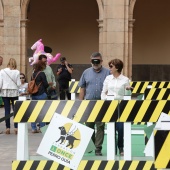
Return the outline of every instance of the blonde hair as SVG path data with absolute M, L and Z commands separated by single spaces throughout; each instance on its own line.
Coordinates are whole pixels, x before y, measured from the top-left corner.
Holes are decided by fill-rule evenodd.
M 14 58 L 10 58 L 9 63 L 7 65 L 8 68 L 12 69 L 16 69 L 17 67 L 16 60 Z

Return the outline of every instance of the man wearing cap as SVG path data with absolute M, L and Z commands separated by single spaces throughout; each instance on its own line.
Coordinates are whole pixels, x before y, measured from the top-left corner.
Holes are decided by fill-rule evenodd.
M 69 92 L 69 82 L 71 79 L 71 75 L 73 71 L 73 69 L 72 65 L 67 62 L 65 57 L 61 57 L 60 59 L 61 63 L 57 68 L 57 73 L 56 73 L 58 77 L 59 86 L 60 96 L 60 100 L 65 100 L 65 95 L 67 95 L 67 99 L 70 100 L 71 100 L 71 94 Z
M 91 60 L 92 67 L 89 68 L 84 71 L 81 77 L 78 85 L 80 88 L 79 99 L 81 100 L 85 99 L 86 100 L 101 100 L 101 92 L 103 87 L 103 83 L 106 77 L 107 76 L 108 76 L 110 72 L 109 69 L 102 67 L 102 62 L 103 62 L 101 53 L 96 52 L 92 54 L 90 58 Z M 105 124 L 101 122 L 86 122 L 86 125 L 91 128 L 94 129 L 95 129 L 95 124 L 97 128 L 96 137 L 95 135 L 95 131 L 92 136 L 92 140 L 94 143 L 96 147 L 96 148 L 95 152 L 96 156 L 102 156 L 101 149 L 102 151 L 102 146 L 104 138 L 104 130 Z

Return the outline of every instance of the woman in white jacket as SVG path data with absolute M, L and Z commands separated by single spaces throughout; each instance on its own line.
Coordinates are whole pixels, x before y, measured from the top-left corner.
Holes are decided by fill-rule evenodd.
M 122 100 L 124 96 L 125 95 L 126 95 L 127 90 L 131 90 L 130 83 L 130 82 L 129 78 L 121 74 L 123 67 L 123 63 L 122 61 L 118 59 L 113 59 L 115 60 L 112 60 L 108 63 L 109 65 L 111 75 L 107 76 L 104 81 L 103 86 L 103 88 L 101 94 L 101 98 L 102 100 L 106 100 L 107 98 L 107 96 L 112 95 L 114 96 L 114 100 Z M 124 153 L 123 149 L 124 145 L 123 138 L 123 131 L 124 133 L 123 123 L 121 122 L 117 122 L 116 125 L 116 129 L 118 133 L 118 146 L 120 155 L 124 156 L 123 155 Z
M 12 103 L 13 111 L 14 109 L 14 101 L 17 100 L 18 100 L 19 92 L 18 90 L 20 85 L 21 85 L 20 76 L 20 72 L 16 69 L 17 67 L 16 60 L 12 58 L 11 57 L 7 66 L 7 68 L 1 70 L 0 75 L 0 83 L 1 95 L 4 103 L 5 111 L 5 116 L 9 115 L 11 110 L 10 103 Z M 6 123 L 6 134 L 10 134 L 10 118 L 5 121 Z M 17 133 L 17 123 L 14 123 L 14 131 L 16 135 Z

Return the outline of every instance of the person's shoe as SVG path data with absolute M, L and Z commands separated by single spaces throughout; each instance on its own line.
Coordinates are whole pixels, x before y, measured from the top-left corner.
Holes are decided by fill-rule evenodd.
M 90 151 L 87 153 L 92 153 L 93 151 L 94 150 Z
M 15 127 L 14 132 L 17 136 L 18 131 L 17 127 L 16 129 Z
M 10 134 L 10 129 L 8 127 L 6 130 L 6 134 Z
M 102 156 L 102 154 L 100 150 L 96 150 L 95 153 L 96 156 Z
M 39 133 L 39 131 L 37 130 L 32 130 L 32 133 Z
M 124 156 L 124 152 L 123 148 L 119 148 L 119 152 L 120 156 Z

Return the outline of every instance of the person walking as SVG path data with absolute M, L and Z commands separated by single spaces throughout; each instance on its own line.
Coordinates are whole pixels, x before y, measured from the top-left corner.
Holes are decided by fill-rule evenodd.
M 128 91 L 126 90 L 131 90 L 130 83 L 130 79 L 122 74 L 121 74 L 123 67 L 123 62 L 119 59 L 114 59 L 110 61 L 109 61 L 108 65 L 109 65 L 111 75 L 108 75 L 104 81 L 103 86 L 103 88 L 101 94 L 101 98 L 102 100 L 106 100 L 107 99 L 107 95 L 112 95 L 114 96 L 114 100 L 122 100 L 126 92 L 127 92 L 128 95 Z M 123 137 L 124 131 L 124 127 L 123 122 L 116 122 L 116 129 L 118 133 L 118 143 L 119 153 L 122 157 L 124 155 L 124 151 L 123 147 L 124 147 Z
M 45 73 L 47 80 L 47 81 L 49 85 L 49 87 L 47 89 L 47 95 L 49 100 L 57 100 L 58 98 L 56 91 L 56 83 L 54 74 L 51 67 L 47 65 L 47 56 L 42 54 L 42 55 L 39 56 L 39 61 L 41 61 L 44 65 L 45 68 L 44 68 L 43 72 Z
M 86 100 L 100 100 L 101 98 L 101 96 L 100 96 L 105 78 L 109 75 L 109 69 L 106 68 L 102 66 L 102 61 L 103 63 L 102 56 L 99 52 L 96 52 L 92 54 L 90 58 L 92 66 L 84 71 L 81 77 L 78 85 L 80 88 L 79 99 L 81 100 L 85 99 Z M 95 151 L 96 156 L 102 156 L 102 151 L 101 153 L 104 137 L 104 133 L 105 123 L 101 122 L 86 122 L 86 125 L 91 128 L 95 130 L 95 124 L 97 128 L 96 134 L 95 136 L 95 131 L 92 136 L 92 140 L 94 143 L 96 148 Z
M 18 100 L 19 92 L 19 87 L 21 84 L 20 77 L 20 73 L 17 69 L 17 64 L 15 59 L 11 57 L 7 65 L 7 68 L 1 70 L 0 75 L 0 86 L 2 99 L 4 103 L 5 111 L 5 116 L 7 116 L 10 114 L 11 108 L 10 104 L 12 103 L 12 107 L 14 111 L 14 101 L 17 100 Z M 6 124 L 6 134 L 10 134 L 10 118 L 9 118 L 5 120 Z M 17 130 L 18 124 L 16 123 L 14 123 L 14 130 L 15 134 L 17 134 Z
M 73 69 L 72 65 L 68 63 L 65 57 L 61 57 L 60 60 L 61 64 L 57 67 L 57 73 L 56 73 L 58 77 L 59 88 L 60 96 L 60 100 L 65 100 L 65 96 L 67 95 L 67 99 L 70 100 L 71 100 L 71 93 L 69 93 L 69 82 L 71 79 L 71 74 L 73 73 Z

